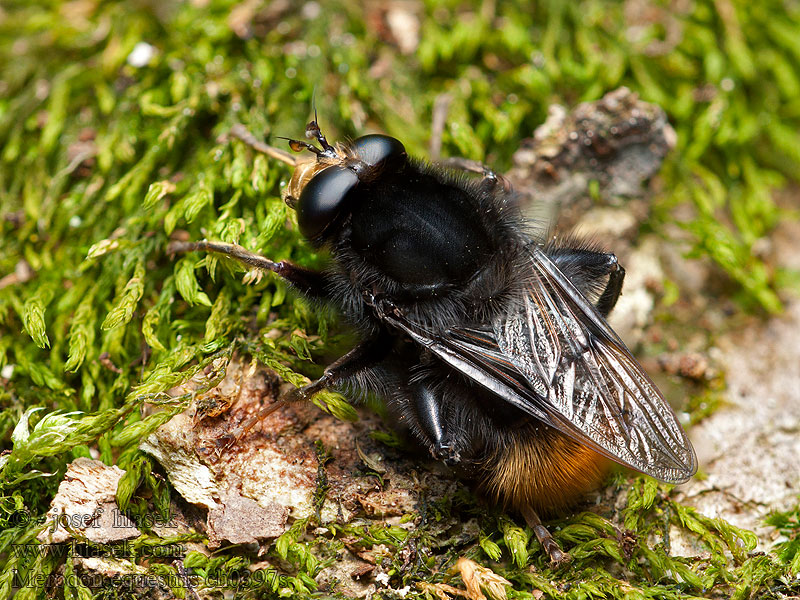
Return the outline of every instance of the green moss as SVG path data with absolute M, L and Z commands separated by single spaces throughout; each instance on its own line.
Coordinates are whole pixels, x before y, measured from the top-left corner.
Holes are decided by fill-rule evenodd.
M 678 134 L 678 146 L 668 159 L 650 227 L 657 230 L 675 219 L 675 206 L 690 203 L 695 217 L 681 224 L 693 235 L 696 256 L 709 256 L 738 284 L 743 305 L 779 311 L 776 283 L 793 278 L 763 262 L 751 249 L 785 214 L 775 206 L 772 192 L 797 178 L 800 142 L 800 13 L 787 3 L 698 0 L 679 10 L 657 4 L 637 18 L 620 3 L 604 1 L 513 3 L 424 2 L 419 45 L 411 56 L 403 56 L 375 23 L 375 8 L 324 2 L 316 19 L 293 7 L 270 17 L 268 4 L 83 2 L 38 4 L 13 0 L 3 4 L 0 37 L 0 276 L 17 272 L 18 282 L 0 287 L 0 366 L 14 366 L 0 397 L 0 477 L 0 598 L 9 597 L 13 572 L 47 574 L 60 565 L 51 557 L 14 556 L 9 548 L 32 541 L 68 462 L 93 446 L 103 459 L 128 469 L 117 499 L 133 511 L 166 506 L 170 492 L 136 448 L 138 441 L 187 404 L 189 397 L 171 401 L 166 411 L 142 418 L 141 402 L 167 402 L 165 392 L 238 350 L 252 355 L 295 385 L 320 372 L 309 360 L 337 353 L 348 343 L 333 318 L 286 294 L 286 286 L 269 274 L 250 286 L 241 282 L 241 268 L 215 256 L 190 255 L 173 260 L 164 253 L 170 236 L 211 237 L 313 267 L 325 261 L 301 240 L 279 193 L 289 171 L 223 136 L 237 122 L 269 138 L 303 132 L 314 92 L 322 124 L 331 140 L 379 129 L 401 138 L 412 153 L 425 155 L 434 101 L 443 92 L 452 97 L 442 153 L 482 159 L 503 170 L 520 141 L 544 120 L 549 103 L 591 100 L 623 84 L 664 107 Z M 551 572 L 529 531 L 503 517 L 484 519 L 480 534 L 466 533 L 447 550 L 436 546 L 432 523 L 416 533 L 362 530 L 349 533 L 396 550 L 432 548 L 432 555 L 412 567 L 396 564 L 397 581 L 412 586 L 408 597 L 425 596 L 414 581 L 449 582 L 448 566 L 462 552 L 490 565 L 514 584 L 513 597 L 530 597 L 534 588 L 553 598 L 687 598 L 695 596 L 778 597 L 795 585 L 798 562 L 791 519 L 774 523 L 790 540 L 768 555 L 751 554 L 752 537 L 676 504 L 662 488 L 638 478 L 620 517 L 582 514 L 562 523 L 555 535 L 575 557 L 569 569 Z M 341 534 L 314 539 L 301 521 L 274 546 L 274 557 L 294 566 L 285 578 L 262 582 L 256 591 L 266 595 L 312 594 L 320 564 L 313 551 Z M 707 559 L 673 557 L 663 530 L 670 524 L 692 533 L 709 551 Z M 208 573 L 242 573 L 248 564 L 232 549 L 203 563 Z M 139 42 L 150 43 L 156 51 L 147 66 L 133 67 L 126 59 Z M 479 514 L 461 501 L 437 507 L 441 519 Z M 318 398 L 335 415 L 353 419 L 352 410 L 335 394 Z M 204 386 L 213 386 L 225 373 L 206 372 Z M 259 14 L 232 27 L 248 6 Z M 64 595 L 87 597 L 80 585 Z

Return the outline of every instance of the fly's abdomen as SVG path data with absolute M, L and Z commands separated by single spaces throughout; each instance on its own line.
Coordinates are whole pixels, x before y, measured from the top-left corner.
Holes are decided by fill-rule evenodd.
M 518 431 L 516 441 L 495 449 L 482 465 L 483 472 L 479 486 L 482 492 L 509 507 L 519 510 L 529 506 L 541 515 L 558 513 L 581 500 L 585 494 L 600 485 L 608 469 L 609 461 L 587 447 L 545 425 L 534 423 Z

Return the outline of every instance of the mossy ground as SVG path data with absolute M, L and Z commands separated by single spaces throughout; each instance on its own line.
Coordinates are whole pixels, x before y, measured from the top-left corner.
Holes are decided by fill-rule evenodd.
M 165 392 L 234 349 L 252 354 L 295 384 L 320 371 L 311 361 L 343 350 L 347 337 L 330 314 L 318 314 L 271 276 L 249 286 L 225 263 L 205 255 L 165 256 L 170 235 L 233 241 L 272 257 L 314 266 L 324 262 L 303 243 L 279 194 L 288 171 L 222 136 L 237 122 L 267 137 L 299 135 L 308 119 L 313 96 L 329 140 L 379 130 L 401 138 L 413 154 L 425 155 L 435 98 L 445 92 L 452 98 L 442 153 L 483 160 L 503 171 L 521 140 L 543 121 L 549 104 L 592 100 L 623 84 L 666 110 L 678 134 L 678 147 L 668 159 L 648 230 L 659 232 L 682 205 L 691 205 L 694 218 L 680 223 L 693 237 L 696 257 L 710 257 L 730 278 L 740 308 L 778 313 L 780 289 L 797 278 L 762 259 L 757 248 L 779 219 L 797 217 L 776 207 L 773 194 L 800 173 L 800 5 L 776 1 L 700 0 L 691 3 L 543 2 L 415 2 L 384 7 L 377 3 L 187 2 L 7 1 L 0 8 L 0 278 L 0 381 L 0 598 L 9 598 L 15 573 L 48 575 L 66 559 L 53 554 L 17 555 L 12 548 L 32 541 L 69 461 L 92 454 L 127 471 L 117 500 L 135 512 L 165 507 L 170 492 L 151 460 L 137 449 L 138 441 L 190 402 L 171 402 L 164 411 L 142 419 L 140 405 L 166 399 Z M 455 558 L 464 553 L 512 581 L 512 597 L 598 598 L 781 597 L 798 591 L 797 511 L 774 517 L 788 541 L 770 554 L 753 554 L 754 536 L 682 506 L 651 481 L 639 479 L 619 486 L 628 499 L 617 528 L 604 518 L 586 512 L 565 521 L 556 536 L 575 558 L 570 567 L 553 573 L 545 563 L 528 531 L 502 516 L 482 520 L 476 542 L 438 549 L 410 568 L 399 563 L 391 584 L 414 597 L 435 593 L 419 583 L 444 581 Z M 270 551 L 287 566 L 286 576 L 249 591 L 257 596 L 313 594 L 321 555 L 334 556 L 337 540 L 346 533 L 399 551 L 432 543 L 426 524 L 411 536 L 405 529 L 333 531 L 315 541 L 300 521 Z M 213 556 L 190 554 L 182 563 L 207 575 L 239 572 L 256 558 L 234 547 Z M 388 10 L 409 10 L 420 19 L 419 42 L 403 54 L 387 18 Z M 672 524 L 694 533 L 708 551 L 700 559 L 672 557 L 664 531 Z M 471 500 L 455 500 L 429 510 L 470 514 Z M 171 574 L 177 567 L 167 561 L 149 561 L 152 573 Z M 136 66 L 131 54 L 140 42 L 139 52 L 155 51 L 146 65 Z M 56 594 L 85 597 L 88 589 L 70 584 Z M 136 542 L 139 547 L 166 542 L 149 532 Z M 17 597 L 43 596 L 43 590 L 28 586 Z M 340 398 L 328 394 L 332 409 L 348 412 Z M 174 577 L 176 595 L 188 593 Z

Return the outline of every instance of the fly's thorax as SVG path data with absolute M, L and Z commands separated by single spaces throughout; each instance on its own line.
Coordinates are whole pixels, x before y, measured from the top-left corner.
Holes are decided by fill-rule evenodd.
M 463 286 L 477 274 L 492 257 L 495 245 L 490 232 L 478 213 L 477 201 L 469 188 L 440 178 L 416 164 L 410 163 L 403 171 L 382 174 L 378 179 L 353 192 L 353 204 L 359 208 L 353 211 L 351 219 L 351 240 L 353 248 L 370 264 L 396 282 L 415 289 L 436 289 L 446 285 Z

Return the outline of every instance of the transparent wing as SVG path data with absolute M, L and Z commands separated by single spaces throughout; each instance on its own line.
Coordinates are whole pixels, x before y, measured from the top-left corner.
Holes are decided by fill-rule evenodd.
M 510 313 L 481 328 L 453 328 L 439 335 L 427 332 L 396 314 L 387 315 L 388 319 L 455 368 L 499 395 L 508 402 L 613 460 L 667 482 L 683 482 L 693 475 L 697 467 L 694 450 L 669 405 L 621 340 L 597 311 L 537 246 L 528 248 L 534 275 L 528 285 L 528 294 Z

